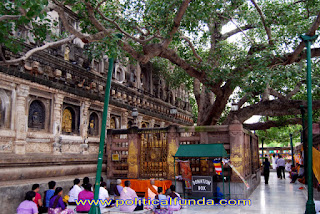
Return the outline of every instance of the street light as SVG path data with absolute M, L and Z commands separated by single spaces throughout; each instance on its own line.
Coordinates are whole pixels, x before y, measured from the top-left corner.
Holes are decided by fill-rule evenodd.
M 308 144 L 308 161 L 307 159 L 308 165 L 307 177 L 308 183 L 308 200 L 306 204 L 306 209 L 305 213 L 310 214 L 314 214 L 316 213 L 315 208 L 315 204 L 313 200 L 313 187 L 312 166 L 312 150 L 313 146 L 312 139 L 312 97 L 311 70 L 311 45 L 312 41 L 316 39 L 318 35 L 310 36 L 306 35 L 302 35 L 300 38 L 304 41 L 307 48 L 307 102 L 308 103 L 307 108 L 308 115 L 307 119 L 308 129 L 308 138 L 307 136 Z
M 231 111 L 237 111 L 238 110 L 238 106 L 236 102 L 234 100 L 231 105 Z
M 99 148 L 96 176 L 95 184 L 94 199 L 96 201 L 98 201 L 99 197 L 100 184 L 100 180 L 102 171 L 103 155 L 105 143 L 105 139 L 107 115 L 110 96 L 110 92 L 112 76 L 112 72 L 114 67 L 114 59 L 116 55 L 114 52 L 109 59 L 109 63 L 108 70 L 106 85 L 105 92 L 104 104 L 102 117 L 102 121 Z M 95 204 L 93 203 L 90 209 L 89 214 L 101 214 L 101 212 L 99 204 Z M 121 34 L 114 35 L 120 39 L 123 38 Z
M 137 122 L 138 112 L 137 108 L 133 108 L 132 111 L 131 117 L 132 116 L 134 120 L 134 126 L 137 126 Z

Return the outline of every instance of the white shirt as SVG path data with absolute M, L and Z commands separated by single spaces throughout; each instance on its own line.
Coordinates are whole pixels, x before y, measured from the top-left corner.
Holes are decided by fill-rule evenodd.
M 281 166 L 285 167 L 285 160 L 281 158 L 277 160 L 277 165 L 278 167 Z
M 102 200 L 107 200 L 105 199 L 109 198 L 109 196 L 108 192 L 104 187 L 100 187 L 99 192 L 99 199 Z M 100 202 L 99 205 L 100 203 L 100 207 L 106 207 L 106 204 L 102 205 Z
M 78 200 L 78 196 L 79 194 L 82 190 L 78 185 L 74 185 L 72 189 L 70 190 L 69 194 L 69 198 L 68 202 L 75 202 L 75 200 Z

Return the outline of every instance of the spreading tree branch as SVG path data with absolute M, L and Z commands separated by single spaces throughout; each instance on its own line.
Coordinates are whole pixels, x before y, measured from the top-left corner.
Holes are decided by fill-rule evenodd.
M 193 53 L 196 58 L 201 62 L 202 62 L 202 58 L 198 55 L 192 43 L 189 38 L 185 37 L 186 36 L 181 36 L 180 38 L 186 41 L 189 45 L 192 50 Z
M 72 35 L 67 38 L 54 42 L 48 43 L 42 46 L 32 49 L 27 52 L 21 57 L 16 59 L 10 60 L 8 60 L 4 62 L 0 62 L 0 65 L 10 65 L 19 63 L 19 62 L 27 60 L 29 57 L 37 52 L 44 50 L 48 48 L 59 46 L 67 43 L 71 41 L 76 38 L 74 35 Z
M 255 27 L 251 25 L 247 25 L 239 27 L 236 24 L 237 28 L 226 33 L 222 35 L 220 39 L 218 40 L 224 40 L 238 33 L 243 32 L 247 30 L 255 28 Z
M 271 33 L 270 27 L 268 27 L 265 20 L 266 20 L 266 18 L 258 4 L 254 1 L 256 0 L 251 0 L 251 1 L 255 7 L 258 12 L 260 16 L 264 27 L 268 37 L 269 44 L 272 45 L 273 45 Z
M 280 127 L 288 125 L 299 124 L 301 124 L 301 118 L 291 118 L 286 120 L 280 121 L 274 121 L 270 120 L 265 122 L 261 122 L 250 124 L 244 124 L 244 126 L 246 129 L 253 130 L 266 130 L 272 127 Z
M 0 21 L 11 20 L 17 20 L 22 16 L 18 15 L 4 15 L 0 17 Z
M 164 41 L 163 45 L 166 49 L 168 47 L 172 40 L 174 35 L 178 30 L 182 19 L 188 7 L 191 0 L 184 0 L 180 6 L 180 7 L 175 17 L 174 21 L 173 26 L 169 34 L 168 33 L 168 38 Z
M 305 42 L 303 40 L 297 47 L 295 50 L 287 60 L 285 63 L 286 64 L 290 64 L 295 63 L 300 54 L 303 50 L 305 46 Z M 319 28 L 320 24 L 320 12 L 319 12 L 316 18 L 306 35 L 313 36 L 314 36 L 317 29 Z

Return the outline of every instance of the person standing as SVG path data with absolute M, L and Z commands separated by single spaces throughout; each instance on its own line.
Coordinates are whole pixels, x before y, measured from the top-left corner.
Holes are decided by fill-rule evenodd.
M 282 176 L 285 180 L 285 160 L 281 157 L 283 156 L 279 155 L 279 159 L 277 161 L 277 166 L 279 170 L 280 179 L 282 179 Z
M 263 164 L 264 166 L 264 174 L 265 184 L 269 184 L 268 183 L 270 172 L 270 163 L 268 159 L 269 158 L 265 158 L 265 160 Z

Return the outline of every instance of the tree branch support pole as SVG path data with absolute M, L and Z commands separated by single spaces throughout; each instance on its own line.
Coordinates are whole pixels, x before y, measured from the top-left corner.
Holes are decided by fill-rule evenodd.
M 291 133 L 290 134 L 290 144 L 291 148 L 292 160 L 292 164 L 290 164 L 294 166 L 295 165 L 294 160 L 294 156 L 293 143 L 293 138 L 292 140 L 293 137 Z
M 305 117 L 305 110 L 303 105 L 300 106 L 300 107 L 302 119 L 302 131 L 301 142 L 303 145 L 303 163 L 305 170 L 305 174 L 309 173 L 308 172 L 308 167 L 307 169 L 308 164 L 307 159 L 307 145 L 306 138 L 307 140 L 306 134 Z M 307 180 L 306 183 L 307 185 Z
M 308 214 L 314 214 L 316 213 L 315 208 L 315 204 L 313 200 L 313 187 L 312 166 L 312 149 L 313 145 L 312 140 L 312 108 L 312 90 L 311 65 L 311 42 L 317 38 L 317 36 L 312 36 L 302 35 L 301 38 L 305 43 L 307 48 L 307 102 L 308 104 L 307 109 L 308 115 L 307 119 L 308 129 L 308 170 L 307 176 L 308 184 L 308 200 L 306 204 L 306 209 L 305 213 Z
M 101 130 L 100 140 L 99 149 L 98 159 L 96 176 L 94 194 L 94 199 L 95 201 L 99 200 L 100 179 L 101 177 L 103 158 L 103 154 L 105 142 L 106 124 L 107 120 L 108 104 L 109 104 L 110 92 L 112 76 L 114 60 L 114 58 L 109 58 L 109 63 L 107 79 L 105 93 L 104 105 L 103 112 Z M 99 203 L 96 205 L 93 203 L 89 212 L 89 214 L 101 214 Z
M 262 145 L 262 158 L 261 159 L 263 165 L 264 159 L 264 138 L 261 139 Z

